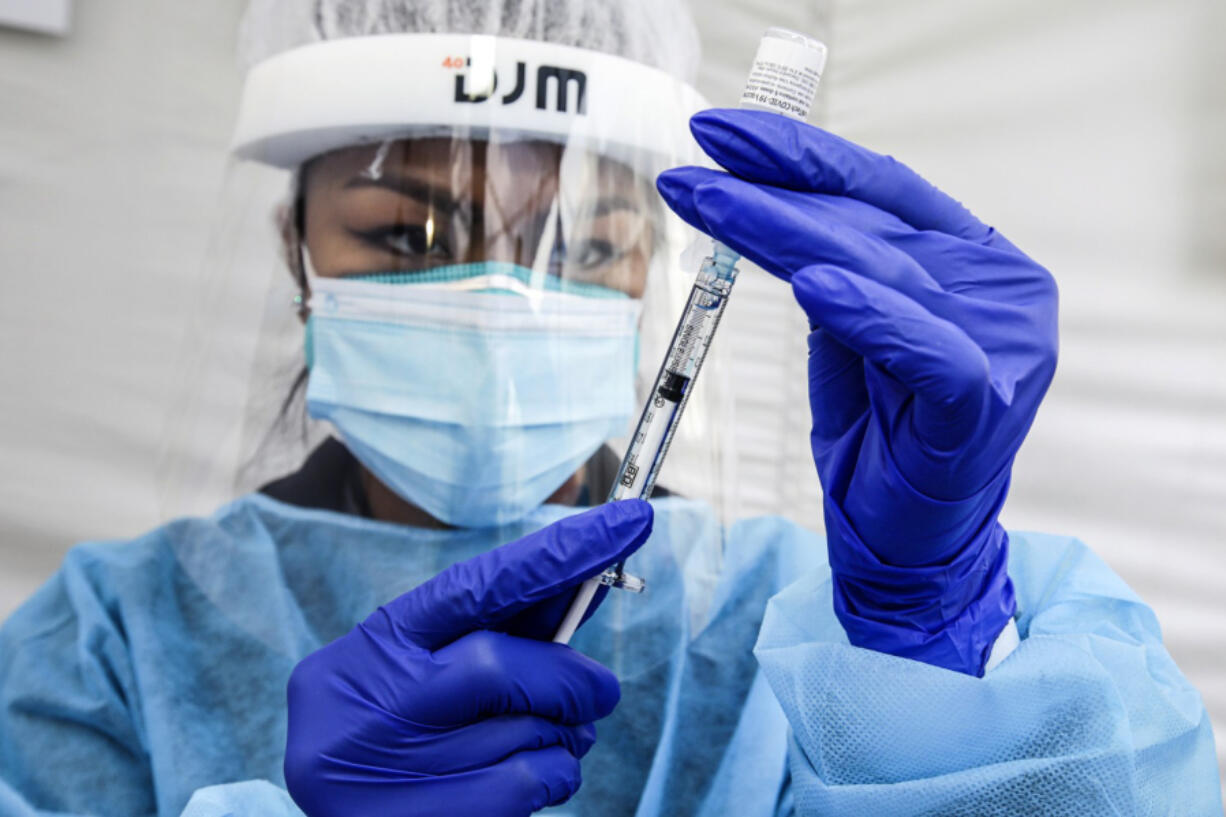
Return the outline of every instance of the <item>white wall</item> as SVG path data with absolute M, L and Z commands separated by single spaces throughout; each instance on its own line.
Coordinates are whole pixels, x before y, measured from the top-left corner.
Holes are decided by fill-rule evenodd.
M 232 53 L 240 0 L 187 3 L 113 0 L 77 3 L 71 34 L 63 39 L 0 28 L 0 267 L 4 295 L 0 302 L 0 616 L 4 616 L 57 566 L 65 549 L 77 539 L 132 536 L 159 521 L 153 481 L 157 450 L 175 376 L 181 327 L 193 308 L 185 288 L 199 270 L 225 162 L 224 150 L 233 120 L 239 77 Z
M 714 101 L 732 103 L 761 29 L 779 23 L 825 36 L 833 49 L 819 118 L 833 130 L 912 164 L 1052 269 L 1062 286 L 1062 361 L 1055 385 L 1018 463 L 1006 520 L 1010 525 L 1079 534 L 1157 608 L 1172 654 L 1205 695 L 1221 736 L 1226 730 L 1226 592 L 1221 545 L 1226 530 L 1226 230 L 1226 72 L 1220 40 L 1226 9 L 1218 0 L 928 0 L 813 0 L 721 0 L 703 3 L 700 21 L 708 54 L 700 84 Z M 2 617 L 51 572 L 73 540 L 133 535 L 159 521 L 154 468 L 177 368 L 181 331 L 192 310 L 192 289 L 215 210 L 239 80 L 231 54 L 240 0 L 188 3 L 112 0 L 75 4 L 72 34 L 64 40 L 0 29 L 0 356 L 0 612 Z M 746 508 L 782 511 L 817 525 L 818 491 L 802 443 L 808 422 L 803 379 L 804 325 L 785 292 L 766 276 L 743 275 L 719 343 L 732 347 L 746 397 L 738 408 Z

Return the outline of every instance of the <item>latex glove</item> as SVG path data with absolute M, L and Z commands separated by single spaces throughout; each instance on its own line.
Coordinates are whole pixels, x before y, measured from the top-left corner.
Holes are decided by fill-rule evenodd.
M 732 174 L 692 167 L 662 173 L 657 185 L 670 206 L 684 219 L 788 282 L 814 329 L 809 338 L 809 389 L 813 417 L 812 450 L 822 484 L 830 562 L 835 581 L 835 610 L 852 644 L 980 675 L 993 643 L 1016 609 L 1006 569 L 1007 536 L 997 519 L 1008 488 L 1011 465 L 1056 369 L 1058 291 L 1049 273 L 906 166 L 814 127 L 764 111 L 712 110 L 694 116 L 690 128 L 706 152 Z
M 349 815 L 523 815 L 566 800 L 580 787 L 580 759 L 595 742 L 594 721 L 610 714 L 620 697 L 617 679 L 609 670 L 568 646 L 493 631 L 506 621 L 532 619 L 528 612 L 541 604 L 555 612 L 546 633 L 559 622 L 575 586 L 636 550 L 650 534 L 653 509 L 644 501 L 611 503 L 563 520 L 519 540 L 456 565 L 382 607 L 346 635 L 302 660 L 288 684 L 288 730 L 284 777 L 293 799 L 309 817 Z

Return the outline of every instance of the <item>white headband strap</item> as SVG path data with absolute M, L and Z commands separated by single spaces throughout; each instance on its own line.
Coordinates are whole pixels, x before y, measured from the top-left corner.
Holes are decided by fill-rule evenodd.
M 289 169 L 332 149 L 402 136 L 463 133 L 475 138 L 491 132 L 509 132 L 563 143 L 580 142 L 593 152 L 622 158 L 644 153 L 667 157 L 685 156 L 691 149 L 686 122 L 691 114 L 707 106 L 698 91 L 658 69 L 612 55 L 556 44 L 486 35 L 394 34 L 333 40 L 299 47 L 265 60 L 252 68 L 245 83 L 232 149 L 237 156 Z

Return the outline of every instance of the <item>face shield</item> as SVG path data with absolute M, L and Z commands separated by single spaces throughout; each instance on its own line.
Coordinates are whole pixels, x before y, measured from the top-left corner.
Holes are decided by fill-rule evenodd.
M 686 122 L 704 104 L 695 91 L 662 71 L 611 55 L 560 45 L 493 36 L 396 34 L 336 40 L 295 48 L 253 66 L 244 89 L 221 215 L 194 298 L 200 306 L 185 343 L 181 396 L 167 431 L 160 477 L 166 514 L 208 513 L 219 503 L 295 471 L 328 436 L 339 439 L 369 477 L 361 490 L 386 490 L 444 527 L 487 528 L 514 523 L 542 505 L 602 503 L 694 277 L 679 261 L 694 235 L 665 209 L 654 188 L 655 175 L 665 168 L 699 161 Z M 718 348 L 693 394 L 658 483 L 667 492 L 712 504 L 720 518 L 735 514 L 730 448 L 721 441 L 733 421 Z

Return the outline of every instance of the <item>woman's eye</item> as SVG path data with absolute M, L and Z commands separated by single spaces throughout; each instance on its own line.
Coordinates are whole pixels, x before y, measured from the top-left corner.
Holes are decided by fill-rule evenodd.
M 614 260 L 621 255 L 611 242 L 603 240 L 590 240 L 582 243 L 577 247 L 570 248 L 567 254 L 567 266 L 575 267 L 581 270 L 592 270 L 605 265 Z
M 406 256 L 429 256 L 450 255 L 450 250 L 444 237 L 435 231 L 433 220 L 422 225 L 412 224 L 398 224 L 360 233 L 363 240 L 380 250 Z

